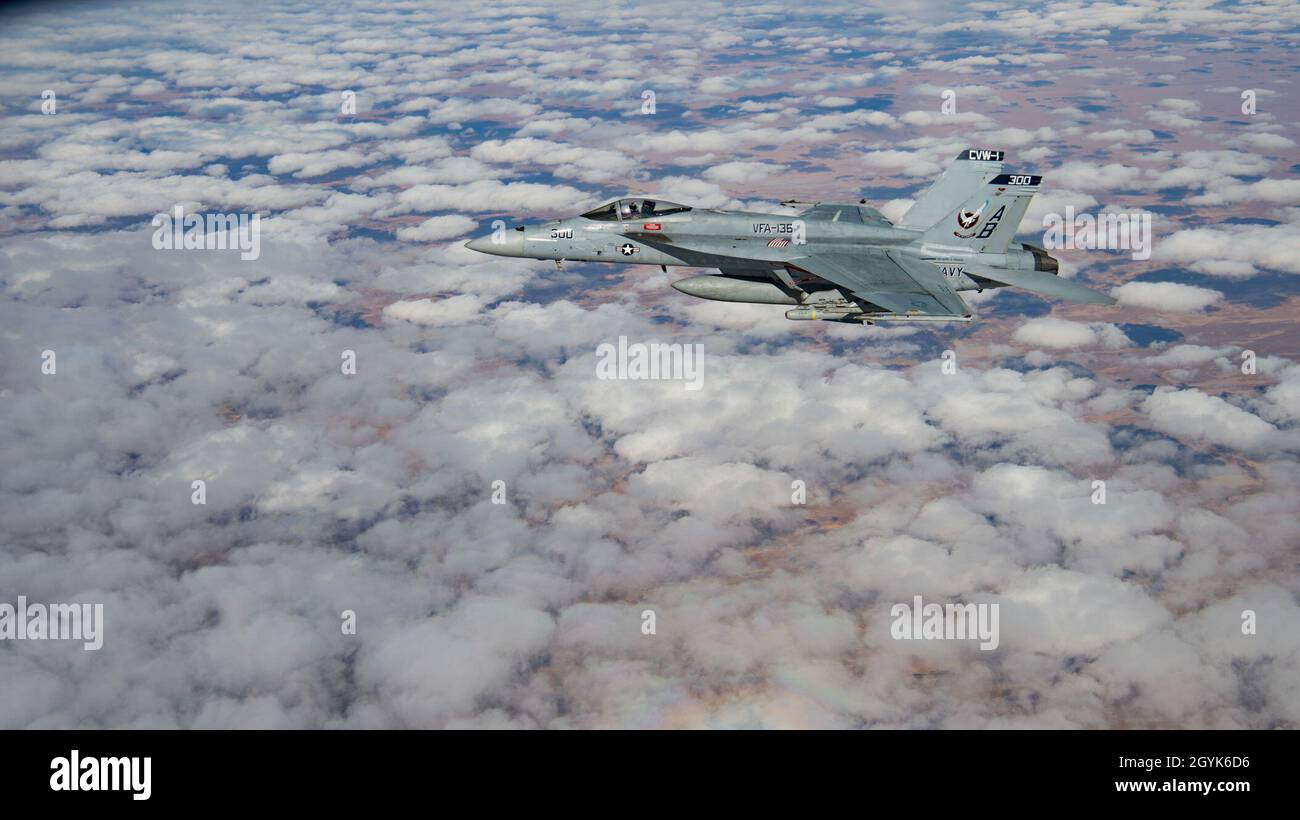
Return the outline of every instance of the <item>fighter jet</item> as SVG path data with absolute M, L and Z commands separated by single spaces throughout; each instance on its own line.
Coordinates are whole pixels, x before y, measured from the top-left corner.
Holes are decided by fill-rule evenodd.
M 718 274 L 693 275 L 671 283 L 681 293 L 710 300 L 791 306 L 787 319 L 866 323 L 908 321 L 971 321 L 973 311 L 957 293 L 1010 286 L 1070 302 L 1109 305 L 1116 300 L 1059 276 L 1059 262 L 1040 247 L 1012 240 L 1042 176 L 1003 172 L 1004 151 L 967 148 L 895 225 L 866 203 L 782 203 L 782 207 L 805 209 L 793 215 L 694 208 L 649 196 L 624 197 L 576 217 L 501 230 L 465 243 L 470 249 L 496 255 L 565 261 L 606 262 L 718 269 Z

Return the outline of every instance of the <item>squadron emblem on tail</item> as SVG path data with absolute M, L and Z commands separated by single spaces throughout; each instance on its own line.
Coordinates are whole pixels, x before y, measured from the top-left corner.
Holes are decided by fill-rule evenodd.
M 981 214 L 985 207 L 989 204 L 989 200 L 985 199 L 978 209 L 971 211 L 962 210 L 957 212 L 956 221 L 961 229 L 971 231 L 967 235 L 954 231 L 954 236 L 961 238 L 969 238 L 974 235 L 974 229 L 978 222 Z

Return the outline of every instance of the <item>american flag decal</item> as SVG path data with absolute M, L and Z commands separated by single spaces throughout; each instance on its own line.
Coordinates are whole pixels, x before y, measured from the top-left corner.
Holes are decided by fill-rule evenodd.
M 769 240 L 766 247 L 773 248 L 784 248 L 789 246 L 791 240 L 783 238 Z

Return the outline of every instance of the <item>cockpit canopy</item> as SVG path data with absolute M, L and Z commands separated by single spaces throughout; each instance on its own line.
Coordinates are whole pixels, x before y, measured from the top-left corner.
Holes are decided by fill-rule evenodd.
M 662 217 L 668 215 L 689 212 L 690 207 L 674 203 L 656 200 L 637 198 L 626 198 L 609 203 L 582 215 L 584 218 L 600 221 L 633 220 Z

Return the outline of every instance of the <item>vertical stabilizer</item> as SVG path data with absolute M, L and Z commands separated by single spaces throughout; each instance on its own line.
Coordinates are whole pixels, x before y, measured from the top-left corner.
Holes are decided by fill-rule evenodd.
M 1002 173 L 1004 151 L 982 149 L 964 149 L 931 187 L 921 194 L 910 209 L 897 224 L 901 227 L 924 231 L 933 225 L 980 190 L 984 183 Z
M 1003 253 L 1013 238 L 1033 196 L 1038 190 L 1042 176 L 1026 174 L 1000 174 L 984 184 L 965 202 L 952 210 L 926 230 L 919 241 L 926 245 L 958 248 L 965 252 Z

